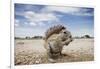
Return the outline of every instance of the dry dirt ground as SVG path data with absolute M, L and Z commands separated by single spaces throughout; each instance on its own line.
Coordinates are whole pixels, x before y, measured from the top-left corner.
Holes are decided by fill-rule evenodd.
M 44 45 L 44 41 L 41 39 L 36 39 L 26 40 L 16 39 L 15 42 L 15 58 L 14 56 L 15 60 L 15 65 L 27 65 L 31 64 L 29 65 L 36 64 L 44 64 L 49 63 L 45 48 L 44 49 L 43 43 Z M 64 53 L 68 56 L 64 56 L 57 59 L 58 64 L 59 63 L 67 62 L 71 62 L 86 61 L 93 61 L 94 59 L 94 39 L 73 39 L 75 40 L 68 45 L 69 46 L 64 46 L 64 48 L 62 52 L 63 53 Z

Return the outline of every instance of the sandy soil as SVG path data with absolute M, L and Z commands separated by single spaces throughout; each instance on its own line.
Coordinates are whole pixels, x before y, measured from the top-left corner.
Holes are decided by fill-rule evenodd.
M 43 45 L 44 43 L 45 42 L 41 39 L 26 40 L 22 40 L 16 39 L 15 42 L 15 65 L 21 65 L 32 64 L 36 64 L 49 63 L 47 59 L 48 59 L 46 53 L 46 51 Z M 63 53 L 64 53 L 68 56 L 61 57 L 58 59 L 57 60 L 58 64 L 60 61 L 60 63 L 65 62 L 71 62 L 86 61 L 93 61 L 94 59 L 94 39 L 73 39 L 75 40 L 68 45 L 69 46 L 64 46 L 64 48 L 62 52 Z

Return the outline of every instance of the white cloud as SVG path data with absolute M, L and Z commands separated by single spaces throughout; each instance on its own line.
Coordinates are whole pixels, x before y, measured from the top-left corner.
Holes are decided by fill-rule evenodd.
M 32 11 L 27 11 L 23 13 L 23 15 L 30 23 L 29 24 L 34 26 L 38 25 L 43 26 L 46 24 L 42 22 L 45 21 L 56 21 L 56 22 L 60 20 L 52 13 L 36 13 Z M 22 14 L 21 13 L 21 15 L 22 15 Z
M 17 12 L 14 14 L 19 15 L 25 17 L 26 19 L 29 23 L 25 23 L 25 25 L 29 25 L 28 24 L 32 26 L 44 26 L 46 23 L 42 21 L 47 21 L 47 23 L 52 23 L 54 20 L 54 22 L 58 22 L 58 23 L 62 21 L 58 20 L 60 19 L 58 18 L 63 16 L 59 14 L 58 15 L 54 14 L 54 11 L 68 14 L 80 16 L 91 16 L 94 14 L 92 13 L 86 12 L 89 10 L 85 8 L 73 7 L 68 7 L 54 6 L 45 6 L 42 10 L 38 10 L 41 12 L 39 13 L 32 11 Z M 17 20 L 16 19 L 16 24 L 14 25 L 18 26 L 19 24 L 18 25 L 19 21 Z
M 18 28 L 19 24 L 20 21 L 16 19 L 14 24 L 16 28 L 17 26 Z
M 16 24 L 15 22 L 15 27 L 18 27 L 19 25 L 20 24 Z
M 16 18 L 15 23 L 19 23 L 19 19 L 18 21 Z
M 74 15 L 85 16 L 92 16 L 94 14 L 92 13 L 86 12 L 90 9 L 81 8 L 77 7 L 66 7 L 54 6 L 46 6 L 43 10 L 42 8 L 42 12 L 50 12 L 48 13 L 52 12 L 56 12 L 54 11 L 58 12 L 70 14 Z
M 26 11 L 28 12 L 24 12 L 26 13 L 24 14 L 26 18 L 30 19 L 29 20 L 38 22 L 39 21 L 46 21 L 53 20 L 57 20 L 57 18 L 54 14 L 50 13 L 35 13 L 32 11 Z
M 33 22 L 28 23 L 32 26 L 36 26 L 37 24 Z
M 58 20 L 56 16 L 54 14 L 50 13 L 44 13 L 40 14 L 37 14 L 36 19 L 39 18 L 38 21 L 57 21 Z
M 72 15 L 84 16 L 93 16 L 93 13 L 88 13 L 82 12 L 78 12 L 76 13 L 72 13 Z
M 60 7 L 56 6 L 48 6 L 46 7 L 41 11 L 46 12 L 58 11 L 60 12 L 67 13 L 76 12 L 80 10 L 77 8 L 66 7 L 62 7 L 58 6 Z
M 40 27 L 41 26 L 45 26 L 46 25 L 42 22 L 39 22 Z
M 37 13 L 33 11 L 24 11 L 26 12 L 21 13 L 23 12 L 18 13 L 17 11 L 16 14 L 17 15 L 19 15 L 24 17 L 28 20 L 26 21 L 29 21 L 29 23 L 25 23 L 25 25 L 28 24 L 32 26 L 41 25 L 39 26 L 44 26 L 46 24 L 42 22 L 45 21 L 49 21 L 47 22 L 52 21 L 50 22 L 54 21 L 58 22 L 59 20 L 57 16 L 56 16 L 52 13 L 40 13 L 42 12 L 38 13 Z
M 35 14 L 35 13 L 31 11 L 26 11 L 28 12 L 24 12 L 24 17 L 29 19 L 30 18 L 34 18 Z
M 30 24 L 26 22 L 23 24 L 27 25 Z

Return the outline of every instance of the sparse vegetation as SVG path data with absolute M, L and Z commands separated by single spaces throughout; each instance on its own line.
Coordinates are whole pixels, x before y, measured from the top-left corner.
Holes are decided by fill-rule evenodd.
M 43 37 L 41 36 L 37 36 L 31 37 L 28 36 L 24 37 L 15 37 L 15 39 L 43 39 Z

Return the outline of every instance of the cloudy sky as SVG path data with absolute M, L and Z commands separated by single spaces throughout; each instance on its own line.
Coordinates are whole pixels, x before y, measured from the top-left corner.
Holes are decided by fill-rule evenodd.
M 44 36 L 44 32 L 50 27 L 54 25 L 61 24 L 65 26 L 70 32 L 71 30 L 72 35 L 75 36 L 81 36 L 87 34 L 91 36 L 94 36 L 94 9 L 92 8 L 75 7 L 60 6 L 56 6 L 40 5 L 24 4 L 15 4 L 15 14 L 14 12 L 15 17 L 13 18 L 15 18 L 14 22 L 15 20 L 14 26 L 15 24 L 15 35 L 16 37 L 20 37 L 31 36 L 40 35 Z

